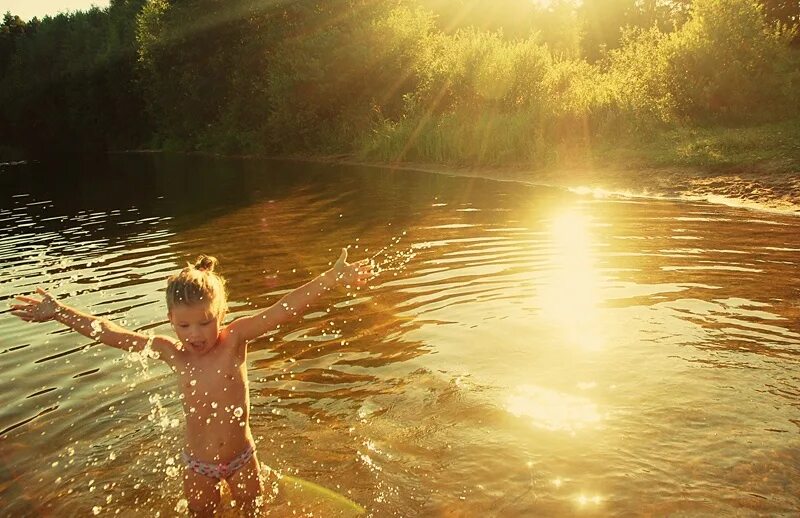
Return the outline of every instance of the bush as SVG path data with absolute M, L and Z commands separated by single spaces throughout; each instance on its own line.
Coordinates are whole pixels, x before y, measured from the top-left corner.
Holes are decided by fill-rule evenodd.
M 797 110 L 798 72 L 791 65 L 788 44 L 792 35 L 779 26 L 767 25 L 762 6 L 756 0 L 694 0 L 688 22 L 676 31 L 667 35 L 656 29 L 628 31 L 623 46 L 610 54 L 610 78 L 620 110 L 635 119 L 652 118 L 666 122 L 685 121 L 701 122 L 705 121 L 734 122 L 757 119 L 772 119 Z

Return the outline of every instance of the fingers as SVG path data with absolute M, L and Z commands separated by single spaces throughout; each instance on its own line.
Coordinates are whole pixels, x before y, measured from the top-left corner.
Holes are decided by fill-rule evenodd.
M 21 318 L 26 317 L 24 316 L 31 317 L 32 315 L 32 309 L 30 306 L 16 305 L 11 305 L 11 314 Z
M 351 263 L 346 263 L 348 252 L 346 248 L 342 248 L 340 256 L 337 260 L 334 267 L 338 273 L 336 279 L 345 284 L 354 284 L 359 287 L 366 285 L 368 281 L 376 275 L 375 270 L 375 264 L 371 258 L 367 258 Z
M 9 306 L 12 311 L 28 311 L 32 310 L 34 306 L 31 304 L 10 304 Z
M 12 309 L 11 314 L 27 322 L 31 322 L 33 320 L 31 315 L 26 311 L 20 310 L 13 310 Z
M 49 299 L 52 300 L 53 298 L 50 294 L 43 289 L 37 286 L 36 292 L 44 298 L 39 299 L 28 296 L 20 295 L 16 296 L 15 299 L 26 303 L 27 304 L 37 305 Z
M 11 314 L 27 322 L 32 322 L 36 321 L 35 311 L 37 307 L 42 301 L 26 296 L 16 296 L 15 299 L 23 303 L 20 304 L 10 304 Z

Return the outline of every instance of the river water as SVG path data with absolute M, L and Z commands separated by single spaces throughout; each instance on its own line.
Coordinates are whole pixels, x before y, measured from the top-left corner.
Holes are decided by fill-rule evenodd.
M 0 395 L 0 516 L 66 515 L 172 516 L 182 497 L 179 472 L 183 419 L 174 381 L 166 365 L 97 344 L 54 323 L 27 324 L 8 314 L 12 296 L 43 286 L 73 305 L 136 329 L 169 334 L 164 297 L 165 278 L 200 253 L 215 255 L 228 282 L 232 319 L 265 307 L 324 268 L 349 244 L 351 258 L 373 257 L 382 270 L 367 291 L 324 301 L 317 310 L 250 345 L 248 363 L 252 406 L 251 423 L 262 462 L 349 495 L 376 516 L 575 516 L 796 514 L 800 504 L 800 220 L 797 216 L 679 200 L 589 196 L 554 188 L 388 169 L 158 155 L 123 156 L 7 166 L 0 171 Z

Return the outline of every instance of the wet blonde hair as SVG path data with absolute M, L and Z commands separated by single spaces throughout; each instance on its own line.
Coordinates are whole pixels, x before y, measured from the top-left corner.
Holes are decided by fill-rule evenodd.
M 227 295 L 225 287 L 225 279 L 213 271 L 219 262 L 214 256 L 199 255 L 193 266 L 190 262 L 179 272 L 169 277 L 166 292 L 166 299 L 169 312 L 178 304 L 185 304 L 189 305 L 210 302 L 213 314 L 219 319 L 223 318 L 227 310 Z

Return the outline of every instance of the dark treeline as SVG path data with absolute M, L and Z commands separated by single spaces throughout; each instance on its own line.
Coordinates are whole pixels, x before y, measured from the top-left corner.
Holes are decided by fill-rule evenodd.
M 800 70 L 796 53 L 800 3 L 783 0 L 563 0 L 539 3 L 523 0 L 131 0 L 112 0 L 110 7 L 25 21 L 7 12 L 0 29 L 0 144 L 32 153 L 143 148 L 269 153 L 350 154 L 373 159 L 474 163 L 551 163 L 567 150 L 598 140 L 677 125 L 749 124 L 795 117 L 800 103 Z
M 98 9 L 25 22 L 8 13 L 4 17 L 0 37 L 0 143 L 38 151 L 99 150 L 136 146 L 146 142 L 152 131 L 145 114 L 145 103 L 137 73 L 136 18 L 145 0 L 116 0 L 105 10 Z

